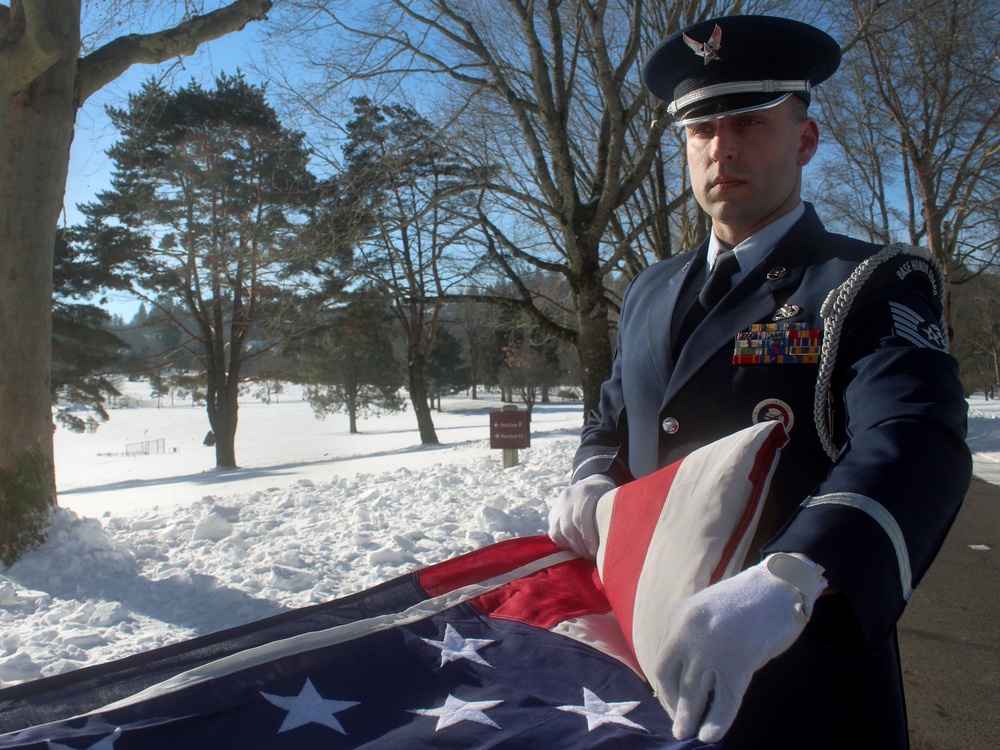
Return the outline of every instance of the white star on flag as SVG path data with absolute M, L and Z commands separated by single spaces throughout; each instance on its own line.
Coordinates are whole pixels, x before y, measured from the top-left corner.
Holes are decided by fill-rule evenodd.
M 308 677 L 298 696 L 279 696 L 261 692 L 262 696 L 272 704 L 289 712 L 278 731 L 280 733 L 311 723 L 317 723 L 328 727 L 342 734 L 348 734 L 336 718 L 335 714 L 357 705 L 359 702 L 324 699 L 316 690 Z
M 89 746 L 86 750 L 114 750 L 114 742 L 121 736 L 122 732 L 121 728 L 116 728 L 113 733 L 99 740 L 94 744 Z M 49 741 L 47 743 L 49 750 L 75 750 L 69 746 Z
M 493 708 L 503 703 L 503 700 L 489 701 L 464 701 L 449 694 L 444 705 L 438 708 L 410 710 L 410 713 L 426 716 L 438 717 L 435 732 L 464 721 L 470 721 L 498 729 L 502 728 L 484 713 L 487 709 Z
M 446 626 L 444 639 L 440 641 L 429 639 L 421 639 L 428 644 L 441 649 L 441 667 L 449 662 L 461 659 L 466 659 L 488 667 L 493 668 L 483 657 L 478 654 L 478 650 L 496 641 L 487 639 L 463 638 L 449 622 Z
M 560 710 L 585 716 L 588 723 L 588 732 L 606 724 L 616 724 L 647 731 L 644 727 L 626 718 L 624 716 L 640 705 L 640 701 L 629 701 L 613 703 L 608 703 L 604 701 L 588 688 L 583 688 L 584 706 L 569 705 L 556 707 Z

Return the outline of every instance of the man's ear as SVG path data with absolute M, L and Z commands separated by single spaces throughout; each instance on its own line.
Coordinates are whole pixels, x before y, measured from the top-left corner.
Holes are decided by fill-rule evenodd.
M 798 123 L 799 133 L 799 147 L 797 159 L 797 165 L 803 167 L 807 165 L 815 155 L 817 151 L 819 140 L 819 130 L 818 125 L 813 118 L 807 118 Z

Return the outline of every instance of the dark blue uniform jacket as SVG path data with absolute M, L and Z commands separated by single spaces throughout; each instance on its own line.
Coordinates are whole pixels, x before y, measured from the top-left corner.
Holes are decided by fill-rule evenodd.
M 826 232 L 809 204 L 804 215 L 757 267 L 750 269 L 673 356 L 674 305 L 685 283 L 705 261 L 707 245 L 648 267 L 634 279 L 623 302 L 613 374 L 603 386 L 599 410 L 589 413 L 575 460 L 573 482 L 592 474 L 607 474 L 619 484 L 651 473 L 703 445 L 766 418 L 784 417 L 791 436 L 779 463 L 748 566 L 773 551 L 802 552 L 823 566 L 836 593 L 822 597 L 804 634 L 791 649 L 755 674 L 725 748 L 900 748 L 908 746 L 895 625 L 907 601 L 934 558 L 960 506 L 971 476 L 971 459 L 965 443 L 966 406 L 955 360 L 946 351 L 941 329 L 940 283 L 927 256 L 916 251 L 892 256 L 863 282 L 843 322 L 828 394 L 819 412 L 830 415 L 831 458 L 821 441 L 814 416 L 818 363 L 733 365 L 734 336 L 755 323 L 806 323 L 810 329 L 823 329 L 822 309 L 829 293 L 844 283 L 861 263 L 884 248 Z

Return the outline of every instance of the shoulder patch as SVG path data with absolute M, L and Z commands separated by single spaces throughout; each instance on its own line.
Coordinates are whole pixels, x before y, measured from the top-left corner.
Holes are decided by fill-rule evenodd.
M 820 441 L 831 460 L 836 460 L 841 450 L 833 441 L 833 415 L 830 391 L 841 335 L 852 306 L 860 291 L 877 270 L 884 269 L 895 275 L 898 282 L 903 282 L 916 271 L 928 280 L 940 306 L 945 281 L 941 265 L 927 249 L 897 243 L 885 247 L 860 263 L 847 280 L 830 291 L 820 311 L 824 324 L 823 340 L 814 398 L 814 419 Z M 944 320 L 931 321 L 909 307 L 897 302 L 889 302 L 893 334 L 916 346 L 946 352 L 948 348 L 948 338 Z
M 932 291 L 935 297 L 940 298 L 943 293 L 939 286 L 938 274 L 934 273 L 930 263 L 926 259 L 919 257 L 907 257 L 899 266 L 894 273 L 900 282 L 905 281 L 907 277 L 914 273 L 918 273 L 927 279 L 931 285 Z
M 929 321 L 908 306 L 898 302 L 891 301 L 888 303 L 892 316 L 893 330 L 896 335 L 919 347 L 933 349 L 939 351 L 947 351 L 946 339 L 937 322 Z

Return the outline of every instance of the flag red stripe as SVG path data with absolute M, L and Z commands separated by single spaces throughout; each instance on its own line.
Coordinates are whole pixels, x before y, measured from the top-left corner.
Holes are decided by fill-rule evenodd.
M 629 483 L 618 488 L 607 535 L 603 566 L 605 589 L 616 593 L 612 605 L 630 647 L 634 649 L 632 631 L 636 589 L 650 542 L 656 529 L 656 522 L 666 502 L 668 493 L 683 459 L 638 482 Z
M 419 583 L 429 597 L 436 597 L 467 585 L 472 585 L 516 569 L 521 566 L 562 550 L 546 536 L 535 536 L 507 540 L 422 569 L 416 572 Z
M 610 611 L 611 607 L 606 597 L 596 568 L 592 561 L 577 558 L 550 567 L 526 577 L 518 579 L 495 590 L 470 601 L 482 614 L 498 619 L 515 621 L 541 628 L 548 629 L 566 620 L 590 614 L 602 614 Z

